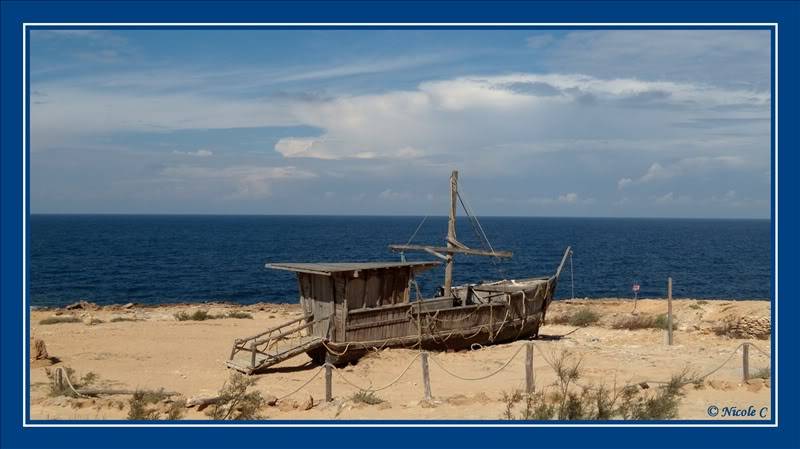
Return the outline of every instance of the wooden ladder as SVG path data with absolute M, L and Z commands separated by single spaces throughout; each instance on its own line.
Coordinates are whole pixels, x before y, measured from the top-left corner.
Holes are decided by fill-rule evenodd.
M 327 317 L 317 320 L 313 320 L 313 315 L 305 315 L 299 318 L 292 320 L 253 336 L 235 340 L 229 359 L 226 363 L 228 367 L 249 375 L 301 354 L 322 346 L 324 338 L 318 336 L 310 335 L 310 329 L 319 322 L 331 318 Z

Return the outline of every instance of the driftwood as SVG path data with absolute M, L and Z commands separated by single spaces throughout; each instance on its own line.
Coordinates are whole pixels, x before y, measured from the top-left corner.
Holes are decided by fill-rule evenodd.
M 80 395 L 87 396 L 110 395 L 132 395 L 138 392 L 163 395 L 164 396 L 177 396 L 181 394 L 177 392 L 158 390 L 141 390 L 119 389 L 109 389 L 87 388 L 81 388 L 74 390 Z

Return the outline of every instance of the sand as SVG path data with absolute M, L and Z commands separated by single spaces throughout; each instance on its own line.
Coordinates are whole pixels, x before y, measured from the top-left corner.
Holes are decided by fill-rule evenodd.
M 31 418 L 36 419 L 126 419 L 129 395 L 80 398 L 50 397 L 46 370 L 61 366 L 73 368 L 77 378 L 90 372 L 99 376 L 95 385 L 112 388 L 173 390 L 187 398 L 214 395 L 232 373 L 224 366 L 234 338 L 254 334 L 300 315 L 298 305 L 261 304 L 249 306 L 219 304 L 156 306 L 110 306 L 90 310 L 38 309 L 31 312 L 31 336 L 45 341 L 49 355 L 58 359 L 54 365 L 41 361 L 32 362 L 30 372 Z M 679 411 L 679 419 L 709 419 L 709 406 L 766 409 L 768 418 L 772 390 L 769 381 L 742 382 L 741 351 L 731 354 L 742 342 L 749 341 L 768 353 L 772 348 L 770 338 L 749 340 L 716 334 L 714 329 L 743 317 L 766 319 L 770 316 L 769 301 L 676 300 L 673 307 L 677 323 L 674 346 L 666 345 L 665 331 L 656 329 L 628 330 L 613 329 L 615 322 L 631 315 L 632 300 L 597 299 L 554 302 L 549 313 L 550 321 L 587 307 L 601 315 L 598 322 L 585 327 L 549 324 L 543 325 L 534 358 L 536 387 L 541 389 L 555 381 L 554 371 L 546 362 L 563 349 L 582 359 L 581 385 L 640 383 L 647 380 L 650 389 L 684 369 L 704 375 L 730 358 L 729 362 L 698 385 L 685 385 Z M 442 419 L 501 420 L 505 406 L 503 394 L 525 387 L 524 340 L 472 350 L 433 354 L 430 371 L 433 402 L 424 402 L 421 369 L 414 350 L 384 349 L 334 372 L 333 385 L 334 402 L 324 403 L 324 378 L 321 373 L 298 393 L 262 410 L 263 418 L 283 420 Z M 298 388 L 320 370 L 303 354 L 256 376 L 255 389 L 278 398 Z M 410 369 L 392 386 L 375 394 L 385 401 L 377 406 L 353 402 L 351 396 L 358 390 L 343 379 L 359 386 L 377 388 L 396 378 L 411 363 Z M 251 312 L 253 319 L 219 319 L 204 321 L 176 321 L 175 313 L 199 310 L 219 315 L 233 310 Z M 638 300 L 637 314 L 654 314 L 666 312 L 665 300 Z M 516 352 L 516 357 L 499 374 L 479 382 L 450 377 L 436 362 L 462 377 L 477 377 L 501 368 Z M 769 367 L 769 358 L 756 349 L 750 349 L 750 371 Z M 39 324 L 43 318 L 73 316 L 83 320 L 75 323 Z M 204 413 L 190 407 L 184 419 L 208 419 Z M 305 411 L 307 405 L 310 394 L 314 406 Z M 110 321 L 121 317 L 136 321 Z

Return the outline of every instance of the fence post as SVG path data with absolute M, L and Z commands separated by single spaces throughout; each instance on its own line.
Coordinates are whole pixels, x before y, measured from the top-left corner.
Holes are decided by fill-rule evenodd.
M 535 386 L 534 380 L 533 351 L 533 342 L 528 342 L 526 345 L 526 361 L 525 365 L 526 383 L 526 392 L 529 394 L 533 393 Z
M 667 322 L 668 328 L 668 345 L 673 345 L 673 324 L 672 301 L 672 278 L 668 276 L 668 287 L 667 291 L 668 295 L 668 318 L 667 316 L 668 324 Z
M 421 352 L 421 360 L 423 377 L 424 387 L 425 400 L 429 401 L 432 400 L 429 372 L 428 357 L 428 352 Z
M 749 374 L 749 342 L 744 342 L 742 348 L 742 362 L 743 378 L 743 382 L 748 381 L 750 377 Z
M 329 353 L 327 353 L 325 359 L 325 402 L 332 402 L 332 368 L 331 357 Z

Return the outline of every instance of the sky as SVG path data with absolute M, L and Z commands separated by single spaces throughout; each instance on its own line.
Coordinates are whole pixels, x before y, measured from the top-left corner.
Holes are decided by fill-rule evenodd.
M 770 35 L 768 30 L 36 30 L 30 34 L 30 200 L 32 213 L 283 214 L 447 215 L 450 170 L 460 170 L 460 189 L 477 215 L 526 216 L 770 218 Z

